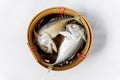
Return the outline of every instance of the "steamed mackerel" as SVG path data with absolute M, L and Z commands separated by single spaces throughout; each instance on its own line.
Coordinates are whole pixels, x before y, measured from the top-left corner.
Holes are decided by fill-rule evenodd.
M 66 31 L 62 31 L 59 33 L 65 37 L 64 40 L 61 45 L 59 49 L 58 55 L 56 60 L 55 63 L 51 64 L 49 67 L 49 69 L 52 69 L 53 66 L 62 62 L 66 60 L 71 57 L 75 56 L 76 52 L 80 49 L 84 42 L 85 40 L 86 42 L 84 31 L 85 33 L 84 27 L 83 29 L 80 25 L 72 24 L 68 24 L 66 27 Z

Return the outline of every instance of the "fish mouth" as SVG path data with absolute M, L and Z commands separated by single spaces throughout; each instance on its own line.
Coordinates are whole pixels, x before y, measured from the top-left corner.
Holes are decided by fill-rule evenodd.
M 52 70 L 58 71 L 65 70 L 69 69 L 79 64 L 83 59 L 78 57 L 78 53 L 80 55 L 85 54 L 83 55 L 87 55 L 89 50 L 91 46 L 92 39 L 92 35 L 91 26 L 87 24 L 89 24 L 80 13 L 78 13 L 73 10 L 66 8 L 65 8 L 66 10 L 64 14 L 62 14 L 62 18 L 60 13 L 59 15 L 59 11 L 60 7 L 56 7 L 58 8 L 51 8 L 44 11 L 40 13 L 34 18 L 30 24 L 28 31 L 28 43 L 30 47 L 33 46 L 37 47 L 36 48 L 36 50 L 31 50 L 33 54 L 37 61 L 38 62 L 44 67 L 48 68 L 51 64 L 54 64 L 52 67 Z M 85 34 L 86 41 L 83 40 L 82 46 L 72 55 L 70 56 L 66 59 L 59 63 L 55 64 L 53 63 L 55 63 L 58 57 L 60 49 L 59 49 L 61 45 L 64 41 L 65 40 L 65 36 L 58 34 L 54 37 L 52 37 L 52 39 L 55 44 L 57 48 L 57 52 L 53 50 L 52 53 L 53 54 L 47 54 L 49 53 L 45 52 L 41 49 L 39 44 L 38 43 L 37 38 L 39 38 L 35 36 L 34 31 L 37 33 L 39 33 L 40 30 L 43 29 L 43 28 L 46 24 L 51 23 L 57 20 L 60 21 L 58 20 L 64 19 L 68 19 L 75 18 L 76 16 L 80 18 L 78 19 L 82 22 L 80 24 L 78 21 L 74 20 L 70 20 L 67 22 L 66 22 L 64 26 L 66 25 L 69 24 L 76 24 L 81 26 L 83 26 L 81 27 L 85 29 L 84 35 Z M 63 31 L 64 31 L 67 29 L 64 27 L 60 30 Z M 51 12 L 51 10 L 56 11 L 58 12 Z M 72 34 L 69 30 L 68 32 L 71 34 Z M 50 36 L 52 35 L 50 34 L 49 34 Z M 43 49 L 46 50 L 48 49 Z M 46 28 L 48 28 L 47 26 Z

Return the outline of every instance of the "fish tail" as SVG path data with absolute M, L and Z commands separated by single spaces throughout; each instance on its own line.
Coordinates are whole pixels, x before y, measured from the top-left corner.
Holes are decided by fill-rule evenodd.
M 75 20 L 81 24 L 83 24 L 81 21 L 80 17 L 75 16 L 75 17 L 71 19 Z
M 48 72 L 49 72 L 53 69 L 54 65 L 55 64 L 51 64 L 49 65 L 48 66 Z
M 34 35 L 37 37 L 41 36 L 34 30 Z

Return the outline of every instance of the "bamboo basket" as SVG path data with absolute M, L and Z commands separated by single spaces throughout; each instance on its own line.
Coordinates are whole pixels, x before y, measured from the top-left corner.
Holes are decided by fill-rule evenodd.
M 28 45 L 33 55 L 37 62 L 43 66 L 43 67 L 47 68 L 48 66 L 43 62 L 39 52 L 38 52 L 36 47 L 33 42 L 33 31 L 38 23 L 39 21 L 40 20 L 46 16 L 48 15 L 55 14 L 60 14 L 60 15 L 64 14 L 68 15 L 75 16 L 79 17 L 84 26 L 84 27 L 86 30 L 87 35 L 87 39 L 86 44 L 82 51 L 78 53 L 82 53 L 81 54 L 77 56 L 79 57 L 75 60 L 74 61 L 73 63 L 62 67 L 53 67 L 53 70 L 58 71 L 66 70 L 72 68 L 82 62 L 87 56 L 90 50 L 92 44 L 93 36 L 92 30 L 90 25 L 86 18 L 80 13 L 77 12 L 71 9 L 66 8 L 62 7 L 52 7 L 54 8 L 50 8 L 43 11 L 38 14 L 34 17 L 30 23 L 29 27 L 28 28 L 27 36 L 28 40 Z

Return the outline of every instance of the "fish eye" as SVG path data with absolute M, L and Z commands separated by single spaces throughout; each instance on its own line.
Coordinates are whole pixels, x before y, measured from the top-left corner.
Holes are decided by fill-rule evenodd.
M 77 30 L 75 26 L 72 26 L 72 30 L 76 30 L 75 31 Z
M 46 51 L 47 51 L 47 47 L 44 47 L 43 50 Z
M 44 45 L 41 45 L 41 49 L 44 51 L 47 51 L 48 49 L 48 47 Z
M 74 24 L 71 24 L 71 28 L 73 29 L 77 29 L 76 28 Z

